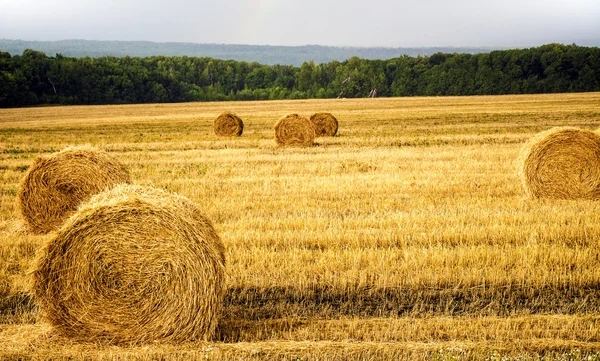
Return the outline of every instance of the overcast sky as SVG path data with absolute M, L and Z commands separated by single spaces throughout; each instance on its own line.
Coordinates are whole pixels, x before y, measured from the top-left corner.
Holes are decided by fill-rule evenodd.
M 83 39 L 92 40 L 141 40 L 168 42 L 280 45 L 384 46 L 392 47 L 465 46 L 528 47 L 554 42 L 600 46 L 600 0 L 301 0 L 216 0 L 212 1 L 158 0 L 0 0 L 0 39 L 43 40 Z

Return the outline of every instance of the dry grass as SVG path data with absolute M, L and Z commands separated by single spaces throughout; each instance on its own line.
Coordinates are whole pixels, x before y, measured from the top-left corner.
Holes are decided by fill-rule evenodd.
M 7 340 L 3 355 L 14 358 L 60 359 L 129 360 L 154 360 L 158 359 L 177 360 L 200 359 L 223 360 L 239 359 L 260 360 L 371 360 L 375 359 L 446 360 L 480 360 L 484 359 L 527 360 L 538 359 L 599 360 L 598 341 L 586 341 L 588 332 L 584 327 L 597 327 L 597 321 L 580 318 L 550 317 L 535 317 L 531 319 L 477 319 L 459 318 L 437 319 L 377 320 L 365 321 L 347 320 L 328 322 L 305 323 L 299 326 L 289 322 L 282 333 L 279 324 L 287 322 L 277 320 L 273 321 L 274 329 L 280 331 L 274 339 L 231 342 L 207 343 L 192 343 L 174 346 L 166 344 L 124 347 L 108 346 L 82 342 L 74 343 L 53 334 L 46 326 L 23 325 L 0 328 L 0 339 Z M 469 334 L 463 334 L 463 322 L 475 325 Z M 265 325 L 265 336 L 272 334 L 270 325 Z M 554 339 L 561 332 L 568 341 Z M 393 333 L 407 335 L 397 339 L 389 336 Z M 328 336 L 329 340 L 321 340 L 321 336 Z M 419 338 L 420 342 L 405 339 Z M 548 331 L 541 331 L 546 326 Z
M 0 141 L 5 149 L 0 155 L 0 311 L 0 341 L 6 345 L 0 357 L 63 357 L 99 359 L 183 359 L 208 356 L 212 359 L 450 359 L 566 359 L 599 359 L 600 272 L 598 243 L 600 203 L 592 200 L 531 199 L 525 194 L 517 171 L 519 151 L 533 135 L 560 125 L 596 130 L 600 124 L 600 93 L 521 96 L 416 98 L 269 102 L 210 103 L 137 106 L 69 107 L 0 110 Z M 36 155 L 79 142 L 101 146 L 128 166 L 135 182 L 166 188 L 192 199 L 213 223 L 226 246 L 228 277 L 216 342 L 132 347 L 114 347 L 63 340 L 35 321 L 37 310 L 27 295 L 27 273 L 39 248 L 52 236 L 37 237 L 20 231 L 15 199 L 20 179 Z M 315 109 L 330 109 L 341 122 L 337 137 L 320 138 L 318 146 L 286 148 L 274 145 L 272 125 L 283 112 L 308 114 Z M 214 115 L 224 108 L 246 115 L 244 137 L 215 139 L 213 127 Z
M 211 339 L 217 324 L 217 316 L 224 289 L 224 248 L 212 225 L 187 198 L 152 188 L 128 185 L 121 185 L 95 196 L 75 213 L 49 242 L 42 247 L 33 269 L 33 292 L 44 319 L 55 328 L 58 334 L 78 340 L 118 343 L 176 342 Z

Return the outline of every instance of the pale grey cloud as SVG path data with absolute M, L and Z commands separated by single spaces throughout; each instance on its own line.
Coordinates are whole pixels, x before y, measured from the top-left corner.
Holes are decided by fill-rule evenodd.
M 569 43 L 600 40 L 600 0 L 422 0 L 416 1 L 368 0 L 305 0 L 299 1 L 259 0 L 189 1 L 130 0 L 110 1 L 88 0 L 0 0 L 0 38 L 31 40 L 55 40 L 66 39 L 171 41 L 178 42 L 292 45 L 319 44 L 328 45 L 368 46 L 533 46 L 551 42 Z

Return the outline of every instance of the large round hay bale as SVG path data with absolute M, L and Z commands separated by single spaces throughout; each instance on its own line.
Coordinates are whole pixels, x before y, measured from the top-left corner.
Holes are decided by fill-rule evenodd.
M 333 136 L 337 133 L 338 127 L 338 122 L 336 118 L 331 113 L 323 112 L 319 112 L 311 115 L 310 119 L 315 127 L 315 132 L 317 137 L 324 136 Z
M 89 146 L 68 147 L 60 152 L 47 156 L 41 156 L 37 158 L 29 169 L 21 183 L 18 196 L 20 210 L 30 230 L 35 233 L 46 233 L 59 227 L 77 208 L 80 204 L 88 200 L 91 196 L 119 183 L 127 183 L 131 181 L 129 173 L 123 165 L 107 153 Z
M 541 133 L 533 137 L 522 149 L 520 159 L 520 167 L 524 188 L 529 195 L 534 198 L 577 199 L 595 199 L 600 197 L 600 136 L 592 131 L 569 127 L 557 127 Z
M 215 119 L 214 124 L 214 130 L 216 135 L 221 136 L 241 136 L 243 132 L 244 125 L 242 119 L 235 114 L 230 112 L 224 112 Z
M 59 334 L 73 339 L 114 343 L 179 342 L 193 340 L 209 340 L 213 334 L 217 323 L 217 315 L 224 291 L 225 264 L 224 247 L 212 225 L 189 199 L 157 189 L 123 184 L 95 196 L 75 213 L 40 251 L 34 264 L 33 277 L 33 292 L 43 317 Z
M 274 127 L 275 133 L 275 140 L 278 145 L 283 146 L 311 146 L 314 144 L 315 130 L 313 123 L 308 118 L 295 114 L 289 114 L 279 119 Z

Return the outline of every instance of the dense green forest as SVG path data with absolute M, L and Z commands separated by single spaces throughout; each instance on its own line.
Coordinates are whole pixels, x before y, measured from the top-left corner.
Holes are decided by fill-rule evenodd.
M 14 107 L 47 104 L 115 104 L 202 101 L 353 97 L 381 96 L 474 95 L 569 92 L 600 91 L 600 48 L 571 45 L 549 44 L 537 48 L 496 51 L 480 54 L 437 53 L 430 56 L 405 56 L 384 60 L 368 60 L 354 57 L 342 62 L 335 61 L 318 64 L 307 62 L 298 67 L 290 65 L 263 65 L 259 63 L 198 57 L 179 56 L 74 58 L 60 55 L 50 57 L 39 51 L 25 50 L 22 55 L 12 56 L 7 52 L 0 52 L 0 107 Z

